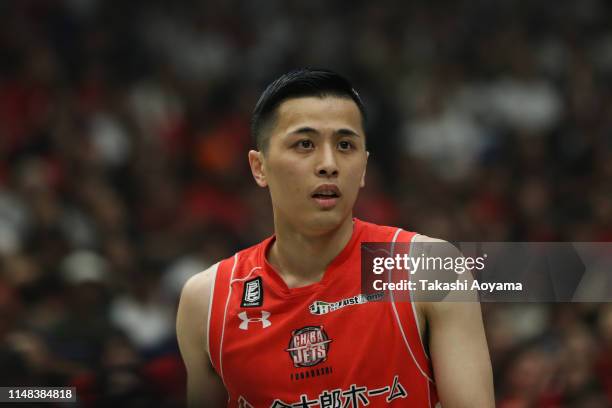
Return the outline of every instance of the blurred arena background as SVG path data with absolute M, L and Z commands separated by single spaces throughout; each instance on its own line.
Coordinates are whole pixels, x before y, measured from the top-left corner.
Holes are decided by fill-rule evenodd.
M 605 0 L 391 1 L 187 1 L 17 0 L 0 3 L 0 385 L 76 385 L 82 406 L 102 406 L 125 401 L 134 406 L 180 406 L 184 400 L 184 374 L 174 337 L 174 313 L 180 289 L 187 277 L 271 234 L 272 220 L 267 192 L 256 187 L 247 168 L 250 113 L 262 88 L 280 73 L 301 66 L 328 67 L 349 76 L 365 100 L 370 113 L 369 143 L 371 152 L 367 182 L 355 215 L 374 222 L 397 225 L 451 241 L 612 241 L 612 5 Z M 495 373 L 496 393 L 499 407 L 604 407 L 612 405 L 612 304 L 534 304 L 483 304 L 487 334 Z

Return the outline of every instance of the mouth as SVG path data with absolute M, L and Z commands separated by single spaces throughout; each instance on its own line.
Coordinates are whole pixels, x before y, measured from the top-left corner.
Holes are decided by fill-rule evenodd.
M 336 205 L 338 201 L 341 196 L 341 192 L 337 186 L 332 184 L 328 184 L 317 187 L 311 196 L 319 206 L 323 209 L 328 209 L 332 208 Z

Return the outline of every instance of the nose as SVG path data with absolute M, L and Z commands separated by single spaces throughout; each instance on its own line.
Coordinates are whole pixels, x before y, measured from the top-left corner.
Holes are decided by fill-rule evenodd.
M 317 175 L 321 177 L 334 177 L 338 175 L 338 166 L 335 154 L 334 148 L 326 144 L 319 151 L 319 156 L 317 165 L 315 170 Z

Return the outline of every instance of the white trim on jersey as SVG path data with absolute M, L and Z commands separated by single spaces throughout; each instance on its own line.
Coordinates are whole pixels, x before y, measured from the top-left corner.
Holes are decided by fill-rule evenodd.
M 413 300 L 413 295 L 412 291 L 409 291 L 410 301 L 412 308 L 413 314 L 417 327 L 419 334 L 419 338 L 422 350 L 428 361 L 431 360 L 425 348 L 423 341 L 423 335 L 420 327 L 418 323 L 418 316 L 416 310 L 415 302 Z M 411 240 L 409 252 L 412 255 L 415 238 L 421 234 L 415 234 Z
M 224 334 L 226 323 L 227 314 L 230 300 L 232 292 L 232 286 L 231 284 L 238 261 L 238 252 L 234 256 L 234 263 L 232 267 L 229 283 L 228 293 L 224 312 L 222 329 L 221 333 L 219 349 L 219 367 L 221 379 L 226 386 L 224 378 L 223 371 L 223 367 L 222 354 L 223 346 Z
M 248 280 L 255 270 L 262 269 L 264 269 L 260 266 L 256 266 L 258 267 L 253 267 L 247 276 L 243 278 L 239 278 L 233 279 L 230 281 L 230 285 L 234 283 L 235 282 L 245 281 Z
M 417 360 L 412 350 L 405 334 L 399 314 L 396 307 L 394 298 L 393 291 L 389 291 L 390 295 L 392 308 L 398 324 L 399 329 L 405 344 L 416 366 L 424 377 L 428 379 L 432 383 L 434 382 L 427 374 L 420 365 Z M 391 256 L 393 257 L 395 246 L 396 241 L 399 234 L 402 230 L 401 228 L 398 228 L 393 238 L 391 248 Z M 388 273 L 389 283 L 393 282 L 391 278 L 392 269 L 389 269 Z M 415 323 L 418 328 L 418 323 L 416 320 Z
M 211 267 L 211 272 L 210 292 L 208 312 L 207 321 L 207 335 L 206 348 L 210 361 L 212 362 L 210 351 L 210 334 L 211 318 L 213 301 L 215 282 L 216 284 L 216 278 L 218 267 L 220 262 L 218 262 Z

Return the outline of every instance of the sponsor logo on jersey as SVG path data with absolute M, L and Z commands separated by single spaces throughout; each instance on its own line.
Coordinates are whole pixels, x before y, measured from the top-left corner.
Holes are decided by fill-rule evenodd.
M 295 367 L 312 367 L 326 360 L 329 351 L 331 339 L 327 335 L 322 326 L 306 326 L 292 332 L 287 351 Z
M 382 292 L 377 292 L 377 293 L 365 295 L 364 294 L 360 294 L 334 302 L 316 301 L 309 306 L 310 313 L 314 315 L 321 315 L 333 312 L 348 306 L 357 305 L 379 300 L 384 296 Z
M 262 280 L 260 276 L 245 282 L 243 292 L 241 307 L 261 307 L 263 303 L 263 293 Z
M 271 408 L 311 407 L 330 408 L 358 408 L 370 405 L 372 402 L 376 406 L 387 405 L 398 399 L 407 399 L 409 396 L 407 389 L 401 384 L 398 374 L 393 377 L 393 383 L 389 385 L 375 387 L 365 385 L 359 386 L 354 383 L 344 389 L 339 388 L 333 389 L 327 389 L 311 400 L 307 394 L 300 394 L 300 401 L 295 401 L 286 402 L 277 398 L 272 403 Z M 409 401 L 405 401 L 401 406 L 412 406 Z M 436 408 L 440 407 L 438 402 Z
M 266 311 L 261 311 L 261 317 L 249 317 L 247 312 L 242 312 L 237 315 L 241 321 L 238 327 L 242 330 L 249 330 L 250 324 L 253 323 L 260 323 L 262 328 L 264 329 L 271 326 L 272 322 L 269 319 L 271 313 Z

